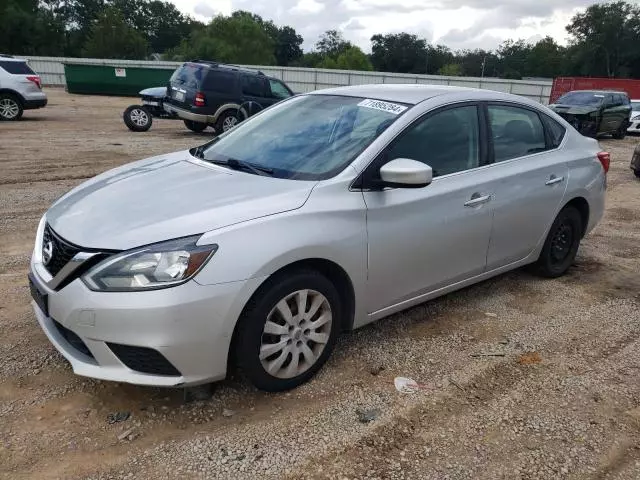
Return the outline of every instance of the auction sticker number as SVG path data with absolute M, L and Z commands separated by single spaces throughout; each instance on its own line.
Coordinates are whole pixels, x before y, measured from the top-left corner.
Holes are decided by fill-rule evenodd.
M 357 105 L 361 107 L 365 107 L 387 112 L 392 114 L 397 115 L 405 111 L 408 107 L 402 105 L 384 101 L 370 99 L 366 99 L 357 104 Z

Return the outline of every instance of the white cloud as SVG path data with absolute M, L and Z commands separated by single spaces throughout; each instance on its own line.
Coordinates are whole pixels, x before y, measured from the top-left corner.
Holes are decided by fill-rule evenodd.
M 236 10 L 245 10 L 255 13 L 280 25 L 291 25 L 304 39 L 303 49 L 310 50 L 324 31 L 331 29 L 340 29 L 345 37 L 365 50 L 370 52 L 370 37 L 377 33 L 395 33 L 403 31 L 414 34 L 433 42 L 446 44 L 453 49 L 468 48 L 493 48 L 506 39 L 532 39 L 550 35 L 561 43 L 566 43 L 567 34 L 564 27 L 575 12 L 597 2 L 593 0 L 491 0 L 395 0 L 209 0 L 170 0 L 182 11 L 205 21 L 219 13 L 227 15 Z

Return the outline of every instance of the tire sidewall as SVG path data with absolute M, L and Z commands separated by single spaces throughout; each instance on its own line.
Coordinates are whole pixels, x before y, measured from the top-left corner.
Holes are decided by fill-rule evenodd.
M 0 121 L 15 121 L 20 120 L 23 114 L 23 107 L 22 103 L 19 98 L 14 95 L 5 93 L 6 94 L 0 94 L 0 100 L 8 98 L 16 103 L 18 107 L 18 114 L 12 118 L 8 118 L 0 116 Z
M 542 274 L 547 277 L 554 278 L 564 275 L 574 262 L 579 247 L 582 234 L 582 219 L 578 210 L 573 207 L 565 207 L 557 216 L 550 229 L 544 244 L 538 263 Z M 573 237 L 573 242 L 569 253 L 563 262 L 558 264 L 554 264 L 551 257 L 552 242 L 555 232 L 561 223 L 569 219 Z
M 187 119 L 183 120 L 184 125 L 190 130 L 196 133 L 200 133 L 204 131 L 207 127 L 208 125 L 205 123 L 197 122 L 190 120 L 185 120 Z
M 335 287 L 327 278 L 320 274 L 312 271 L 299 271 L 272 278 L 266 285 L 259 289 L 247 305 L 239 321 L 237 341 L 235 345 L 235 356 L 237 365 L 245 376 L 259 389 L 272 392 L 288 390 L 296 387 L 306 382 L 320 370 L 331 354 L 341 330 L 342 320 L 342 303 L 339 295 Z M 281 299 L 294 292 L 302 289 L 310 289 L 318 291 L 326 297 L 331 307 L 332 319 L 332 325 L 329 339 L 322 353 L 314 365 L 299 376 L 287 379 L 274 377 L 265 371 L 259 359 L 260 345 L 265 322 L 269 313 Z
M 132 131 L 137 132 L 141 132 L 148 131 L 151 127 L 153 122 L 153 118 L 151 114 L 147 109 L 140 105 L 130 105 L 125 111 L 123 115 L 124 121 L 127 127 Z M 149 121 L 143 126 L 136 124 L 131 118 L 131 114 L 134 110 L 143 110 L 147 114 Z
M 237 116 L 236 112 L 235 112 L 231 110 L 225 110 L 219 117 L 215 124 L 215 129 L 217 134 L 220 134 L 225 133 L 223 127 L 223 126 L 225 119 L 230 118 L 234 118 L 237 120 L 239 120 Z

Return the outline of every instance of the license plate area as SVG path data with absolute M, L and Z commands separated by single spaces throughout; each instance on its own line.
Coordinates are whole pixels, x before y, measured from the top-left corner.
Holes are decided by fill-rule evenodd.
M 155 106 L 159 106 L 159 102 L 154 101 L 150 101 L 144 100 L 142 102 L 143 105 Z
M 178 101 L 183 102 L 185 99 L 185 91 L 173 90 L 173 98 Z
M 32 297 L 38 306 L 47 317 L 49 316 L 48 303 L 48 295 L 40 291 L 30 274 L 28 278 L 30 291 Z

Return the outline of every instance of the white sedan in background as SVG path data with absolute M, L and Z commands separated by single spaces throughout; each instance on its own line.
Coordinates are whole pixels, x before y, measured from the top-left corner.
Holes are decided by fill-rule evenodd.
M 630 125 L 627 131 L 630 133 L 640 133 L 640 100 L 636 99 L 631 101 L 632 108 Z

